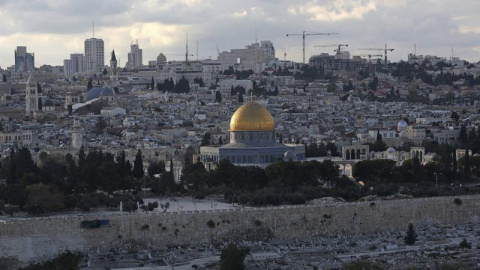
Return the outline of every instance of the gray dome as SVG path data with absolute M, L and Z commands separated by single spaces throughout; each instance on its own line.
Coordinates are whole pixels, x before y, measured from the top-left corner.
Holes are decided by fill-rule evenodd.
M 400 131 L 405 130 L 408 125 L 407 122 L 402 119 L 397 125 L 397 131 Z
M 102 96 L 114 96 L 114 95 L 113 91 L 109 88 L 97 87 L 92 87 L 87 93 L 85 97 L 86 101 L 89 101 L 93 99 L 98 98 Z
M 294 160 L 294 161 L 296 160 L 296 156 L 294 152 L 290 150 L 289 150 L 285 152 L 284 155 L 284 160 Z
M 54 102 L 52 100 L 48 99 L 43 103 L 43 106 L 54 106 Z
M 100 96 L 114 96 L 114 95 L 113 91 L 109 88 L 104 88 L 100 94 Z

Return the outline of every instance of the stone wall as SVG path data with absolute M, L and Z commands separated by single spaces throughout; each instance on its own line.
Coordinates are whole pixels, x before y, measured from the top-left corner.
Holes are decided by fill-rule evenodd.
M 387 201 L 346 203 L 327 203 L 319 205 L 288 206 L 260 208 L 243 208 L 227 210 L 155 213 L 124 213 L 81 215 L 73 215 L 58 217 L 34 218 L 10 221 L 4 224 L 0 223 L 0 258 L 7 258 L 17 257 L 22 262 L 41 259 L 66 250 L 81 250 L 93 248 L 109 248 L 119 246 L 129 241 L 145 245 L 176 245 L 244 240 L 263 240 L 272 237 L 306 239 L 314 237 L 341 234 L 373 233 L 388 230 L 405 230 L 409 222 L 419 226 L 433 223 L 448 224 L 456 224 L 468 222 L 478 222 L 480 214 L 480 196 L 474 196 L 460 196 L 461 204 L 454 202 L 455 197 L 444 197 Z M 80 225 L 82 220 L 107 219 L 111 222 L 109 226 L 92 229 L 83 229 Z

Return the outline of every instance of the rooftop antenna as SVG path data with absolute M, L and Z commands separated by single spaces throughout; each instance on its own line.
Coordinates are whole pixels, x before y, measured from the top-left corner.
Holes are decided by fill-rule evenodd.
M 196 52 L 197 62 L 198 60 L 198 39 L 196 42 Z
M 451 51 L 451 60 L 453 60 L 454 55 L 453 48 L 452 46 Z
M 416 57 L 416 44 L 414 44 L 414 54 Z
M 93 39 L 94 37 L 94 21 L 92 21 L 92 27 Z
M 255 43 L 259 43 L 257 41 L 257 29 L 255 29 Z
M 184 61 L 188 62 L 188 31 L 186 34 L 186 56 L 185 54 L 186 60 Z

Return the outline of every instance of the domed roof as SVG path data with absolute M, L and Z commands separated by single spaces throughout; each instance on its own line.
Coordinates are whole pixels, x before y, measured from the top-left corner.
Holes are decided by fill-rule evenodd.
M 393 153 L 397 151 L 393 148 L 391 147 L 386 150 L 388 153 Z
M 283 158 L 284 156 L 284 160 L 291 160 L 295 161 L 296 160 L 296 156 L 294 152 L 290 150 L 289 150 L 285 152 Z
M 54 102 L 52 100 L 48 99 L 44 102 L 43 106 L 54 106 Z
M 397 127 L 397 131 L 400 131 L 405 129 L 408 125 L 408 123 L 402 119 L 402 120 L 398 122 Z
M 231 119 L 230 126 L 230 131 L 274 131 L 275 127 L 274 121 L 272 116 L 265 107 L 260 104 L 253 102 L 246 103 L 236 110 Z
M 112 96 L 114 95 L 113 91 L 109 88 L 97 87 L 92 87 L 87 93 L 85 99 L 86 97 L 86 101 L 89 101 L 93 99 L 98 98 L 101 96 Z

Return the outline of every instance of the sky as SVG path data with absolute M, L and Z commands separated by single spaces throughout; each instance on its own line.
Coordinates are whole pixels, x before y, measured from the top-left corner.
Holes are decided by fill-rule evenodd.
M 395 50 L 387 54 L 391 61 L 406 60 L 408 53 L 414 53 L 415 43 L 417 55 L 435 55 L 449 58 L 453 55 L 471 62 L 480 62 L 480 0 L 235 0 L 65 0 L 0 0 L 0 67 L 4 68 L 13 65 L 16 46 L 27 46 L 27 51 L 35 53 L 35 66 L 39 67 L 44 64 L 63 65 L 63 60 L 69 58 L 70 53 L 84 53 L 84 40 L 92 37 L 92 21 L 95 25 L 95 37 L 105 41 L 105 63 L 109 63 L 110 53 L 114 48 L 120 66 L 124 66 L 132 43 L 137 41 L 143 52 L 143 64 L 155 59 L 161 52 L 167 56 L 167 60 L 184 60 L 187 32 L 189 53 L 200 59 L 217 59 L 218 52 L 238 48 L 263 40 L 272 40 L 279 59 L 302 61 L 302 36 L 286 36 L 286 34 L 301 34 L 303 30 L 319 33 L 340 33 L 336 35 L 311 35 L 306 37 L 306 58 L 319 53 L 333 53 L 334 47 L 313 47 L 317 45 L 347 44 L 350 54 L 372 54 L 376 52 L 357 50 L 361 48 L 383 48 L 386 44 Z

